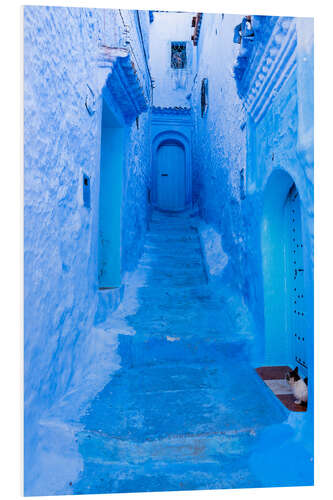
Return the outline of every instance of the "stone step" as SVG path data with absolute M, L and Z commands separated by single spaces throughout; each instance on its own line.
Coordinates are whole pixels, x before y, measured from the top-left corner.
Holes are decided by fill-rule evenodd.
M 241 358 L 248 359 L 249 345 L 245 338 L 240 339 L 240 335 L 235 335 L 235 340 L 229 339 L 223 339 L 222 336 L 212 332 L 210 336 L 207 335 L 200 338 L 188 331 L 181 332 L 179 329 L 175 330 L 166 327 L 164 331 L 160 327 L 156 330 L 153 325 L 147 328 L 146 335 L 142 334 L 140 338 L 136 336 L 120 336 L 118 350 L 122 358 L 122 362 L 126 367 L 148 366 L 152 366 L 157 363 L 159 364 L 178 363 L 195 363 L 214 364 L 218 363 L 227 356 L 234 361 Z
M 154 252 L 159 250 L 163 253 L 167 252 L 168 255 L 175 255 L 176 251 L 180 253 L 186 261 L 186 256 L 190 256 L 193 251 L 201 254 L 201 250 L 199 242 L 195 241 L 195 240 L 190 243 L 186 241 L 179 241 L 173 245 L 172 242 L 166 240 L 163 242 L 161 241 L 151 242 L 147 239 L 144 246 L 144 250 L 147 252 Z
M 195 258 L 190 258 L 185 260 L 177 255 L 173 257 L 167 256 L 158 256 L 144 255 L 140 260 L 138 267 L 146 267 L 147 269 L 152 271 L 156 274 L 158 274 L 160 269 L 167 269 L 174 274 L 178 273 L 183 269 L 196 271 L 199 269 L 204 270 L 201 260 L 201 256 L 199 255 Z
M 202 266 L 202 259 L 201 254 L 198 253 L 194 256 L 188 255 L 186 259 L 183 258 L 183 256 L 177 254 L 173 255 L 169 255 L 159 256 L 158 259 L 148 253 L 144 253 L 140 260 L 139 264 L 154 266 L 158 262 L 158 266 L 169 266 L 174 269 L 175 273 L 181 267 L 189 268 L 198 266 Z
M 204 303 L 194 300 L 190 297 L 184 300 L 178 300 L 172 295 L 165 295 L 172 292 L 168 289 L 166 289 L 165 294 L 160 299 L 158 303 L 155 303 L 152 299 L 149 308 L 149 316 L 160 311 L 161 315 L 165 316 L 165 312 L 168 313 L 171 321 L 173 323 L 174 314 L 177 317 L 186 317 L 190 314 L 193 319 L 193 313 L 197 314 L 196 318 L 200 318 L 205 317 L 210 314 L 219 318 L 220 320 L 222 312 L 221 311 L 221 305 L 218 301 L 209 303 Z M 148 286 L 146 289 L 145 297 L 149 300 L 151 293 Z M 144 295 L 144 289 L 140 289 L 140 296 Z M 206 311 L 201 310 L 205 306 Z M 178 316 L 180 312 L 181 316 Z
M 207 283 L 205 275 L 203 271 L 194 276 L 189 273 L 188 274 L 184 273 L 182 274 L 178 273 L 171 276 L 163 274 L 162 272 L 158 274 L 152 273 L 148 277 L 148 281 L 142 286 L 151 288 L 154 295 L 159 291 L 155 289 L 161 289 L 186 288 L 191 288 L 201 286 L 203 286 Z
M 197 232 L 189 229 L 185 230 L 181 229 L 179 230 L 175 230 L 167 232 L 163 229 L 164 230 L 156 231 L 158 230 L 148 232 L 146 238 L 149 240 L 153 240 L 159 242 L 167 241 L 171 242 L 176 241 L 185 241 L 190 243 L 190 244 L 194 241 L 198 242 L 198 236 Z
M 158 260 L 158 269 L 156 269 L 156 261 L 152 260 L 148 261 L 149 260 L 140 260 L 138 267 L 138 269 L 142 269 L 152 273 L 152 274 L 157 275 L 161 273 L 167 273 L 171 276 L 176 276 L 180 274 L 191 274 L 196 275 L 198 272 L 203 273 L 203 267 L 200 261 L 188 262 L 190 263 L 178 261 L 178 266 L 171 262 L 166 263 L 162 263 Z
M 154 211 L 143 254 L 138 268 L 137 279 L 144 284 L 138 289 L 136 283 L 126 283 L 126 287 L 134 287 L 138 307 L 135 313 L 125 318 L 135 335 L 126 335 L 119 332 L 118 345 L 121 367 L 94 400 L 81 421 L 84 429 L 77 435 L 79 451 L 84 459 L 84 469 L 80 479 L 73 488 L 73 493 L 98 493 L 253 487 L 260 485 L 250 472 L 249 461 L 258 433 L 264 426 L 283 422 L 286 417 L 284 408 L 260 379 L 249 363 L 250 335 L 242 314 L 242 306 L 222 284 L 213 288 L 206 281 L 198 235 L 188 214 L 165 214 Z
M 207 363 L 196 364 L 184 362 L 161 365 L 147 366 L 140 365 L 130 368 L 124 366 L 96 398 L 82 420 L 86 429 L 92 432 L 101 432 L 106 436 L 136 442 L 169 438 L 173 436 L 197 436 L 203 433 L 230 432 L 242 432 L 246 429 L 255 429 L 278 421 L 285 416 L 285 410 L 265 387 L 255 372 L 244 360 L 238 359 L 238 376 L 233 378 L 229 376 L 236 362 L 226 354 L 217 364 Z M 240 386 L 239 380 L 247 381 Z
M 168 225 L 172 226 L 173 225 L 181 224 L 186 225 L 187 228 L 193 221 L 193 219 L 187 216 L 184 216 L 184 214 L 175 215 L 169 214 L 157 214 L 155 211 L 152 215 L 151 219 L 150 224 L 160 224 L 163 226 Z
M 88 493 L 93 494 L 100 494 L 112 492 L 123 493 L 155 491 L 192 490 L 210 490 L 215 489 L 261 487 L 260 483 L 249 470 L 247 464 L 249 453 L 253 440 L 244 434 L 233 438 L 228 438 L 216 436 L 211 438 L 185 438 L 149 442 L 135 446 L 132 442 L 122 442 L 118 440 L 106 442 L 102 440 L 96 446 L 99 456 L 98 461 L 93 455 L 85 462 L 85 472 L 79 483 L 75 485 L 74 494 Z M 80 439 L 80 448 L 84 449 L 84 453 L 88 455 L 91 448 L 91 439 L 82 437 Z M 222 449 L 230 450 L 229 453 L 219 453 Z
M 203 306 L 211 301 L 211 297 L 206 295 L 207 284 L 200 284 L 186 287 L 168 286 L 164 287 L 159 285 L 158 296 L 160 301 L 164 304 L 165 300 L 169 300 L 171 304 L 174 302 L 182 302 L 186 308 L 193 303 L 202 303 Z M 142 299 L 149 302 L 154 296 L 156 299 L 156 288 L 150 287 L 148 282 L 145 282 L 137 292 Z M 222 300 L 218 296 L 212 300 Z
M 198 237 L 198 233 L 195 227 L 191 228 L 186 225 L 178 225 L 176 226 L 151 224 L 147 233 L 147 237 L 151 236 L 155 237 L 159 237 L 162 239 L 177 237 L 192 237 L 190 238 Z
M 159 334 L 163 336 L 167 334 L 175 337 L 186 338 L 196 336 L 200 339 L 206 337 L 221 338 L 227 341 L 233 337 L 230 333 L 227 339 L 222 333 L 232 327 L 232 321 L 222 318 L 224 322 L 220 321 L 221 316 L 217 315 L 213 318 L 209 319 L 200 316 L 200 312 L 194 309 L 189 311 L 185 314 L 181 309 L 175 309 L 171 316 L 168 310 L 155 309 L 148 313 L 150 318 L 146 319 L 143 314 L 130 317 L 128 323 L 134 327 L 141 330 L 143 335 L 151 334 L 155 336 Z M 237 333 L 234 327 L 233 336 L 237 339 Z M 193 321 L 196 326 L 191 327 Z
M 159 292 L 155 289 L 166 288 L 170 288 L 170 289 L 179 287 L 181 288 L 192 287 L 206 284 L 205 274 L 202 271 L 195 276 L 192 276 L 188 273 L 179 274 L 170 276 L 166 273 L 161 272 L 158 276 L 153 275 L 149 276 L 149 287 L 152 288 L 152 292 L 154 289 L 154 294 Z
M 153 459 L 157 462 L 164 462 L 171 459 L 175 462 L 185 462 L 192 461 L 195 456 L 197 464 L 201 462 L 207 462 L 208 457 L 214 462 L 219 455 L 227 458 L 232 450 L 235 455 L 246 453 L 246 449 L 254 439 L 253 436 L 254 432 L 250 428 L 245 428 L 240 431 L 227 431 L 199 432 L 198 434 L 186 435 L 176 435 L 172 434 L 162 439 L 148 439 L 143 442 L 134 442 L 124 439 L 120 440 L 112 437 L 105 433 L 97 431 L 91 431 L 85 430 L 79 433 L 80 441 L 86 441 L 87 447 L 87 460 L 93 463 L 96 459 L 96 447 L 99 451 L 100 465 L 119 465 L 127 460 L 129 464 L 139 464 Z M 94 448 L 88 445 L 92 438 L 94 439 Z

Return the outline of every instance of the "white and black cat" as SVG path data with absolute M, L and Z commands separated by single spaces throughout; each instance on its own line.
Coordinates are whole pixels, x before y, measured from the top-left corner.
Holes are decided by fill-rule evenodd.
M 303 379 L 299 376 L 298 371 L 298 366 L 293 370 L 289 371 L 286 375 L 286 379 L 288 383 L 291 387 L 293 394 L 295 398 L 295 404 L 303 405 L 307 405 L 308 397 L 308 379 L 307 377 Z

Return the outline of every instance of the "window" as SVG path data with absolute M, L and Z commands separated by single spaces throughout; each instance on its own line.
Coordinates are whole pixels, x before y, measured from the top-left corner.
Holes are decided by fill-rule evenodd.
M 186 68 L 187 59 L 186 58 L 186 42 L 171 42 L 171 67 L 174 69 L 182 69 Z

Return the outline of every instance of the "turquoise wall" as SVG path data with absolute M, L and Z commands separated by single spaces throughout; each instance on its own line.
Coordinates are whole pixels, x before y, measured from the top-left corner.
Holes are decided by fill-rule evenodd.
M 99 287 L 119 287 L 121 284 L 121 211 L 123 191 L 124 141 L 125 131 L 121 124 L 117 123 L 107 106 L 106 102 L 103 100 L 103 109 L 101 143 L 100 178 L 99 228 Z
M 70 476 L 77 473 L 78 463 L 72 430 L 60 423 L 77 413 L 105 381 L 108 371 L 116 365 L 116 345 L 109 337 L 94 328 L 94 318 L 103 319 L 105 307 L 114 308 L 119 304 L 123 288 L 99 293 L 98 264 L 99 231 L 100 183 L 104 184 L 104 158 L 106 150 L 114 157 L 117 150 L 117 178 L 107 179 L 117 184 L 111 216 L 118 220 L 115 224 L 107 215 L 107 226 L 121 243 L 120 254 L 108 260 L 116 263 L 112 283 L 120 285 L 120 267 L 122 275 L 135 267 L 142 250 L 149 214 L 147 191 L 151 183 L 150 162 L 150 113 L 143 109 L 143 102 L 150 103 L 151 84 L 146 61 L 147 44 L 148 12 L 60 7 L 24 7 L 24 187 L 25 221 L 24 229 L 25 331 L 25 488 L 26 494 L 38 494 L 53 491 Z M 120 98 L 121 82 L 108 84 L 109 73 L 122 74 L 122 66 L 115 68 L 102 50 L 101 45 L 127 48 L 134 60 L 135 73 L 129 70 L 125 94 Z M 123 132 L 111 133 L 107 148 L 101 147 L 102 111 L 105 97 L 110 109 L 123 128 Z M 90 209 L 83 206 L 83 174 L 90 178 Z M 125 99 L 131 93 L 140 92 L 135 101 Z M 124 25 L 131 25 L 129 41 Z M 123 135 L 121 146 L 119 134 Z

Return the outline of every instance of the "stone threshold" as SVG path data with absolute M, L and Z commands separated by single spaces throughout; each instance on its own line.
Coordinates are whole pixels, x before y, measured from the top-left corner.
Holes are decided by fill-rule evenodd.
M 305 412 L 307 409 L 307 407 L 303 405 L 295 404 L 295 399 L 292 393 L 291 389 L 289 385 L 285 379 L 286 375 L 291 369 L 289 366 L 267 366 L 265 367 L 259 367 L 255 369 L 257 373 L 273 393 L 281 402 L 288 410 L 295 412 Z

